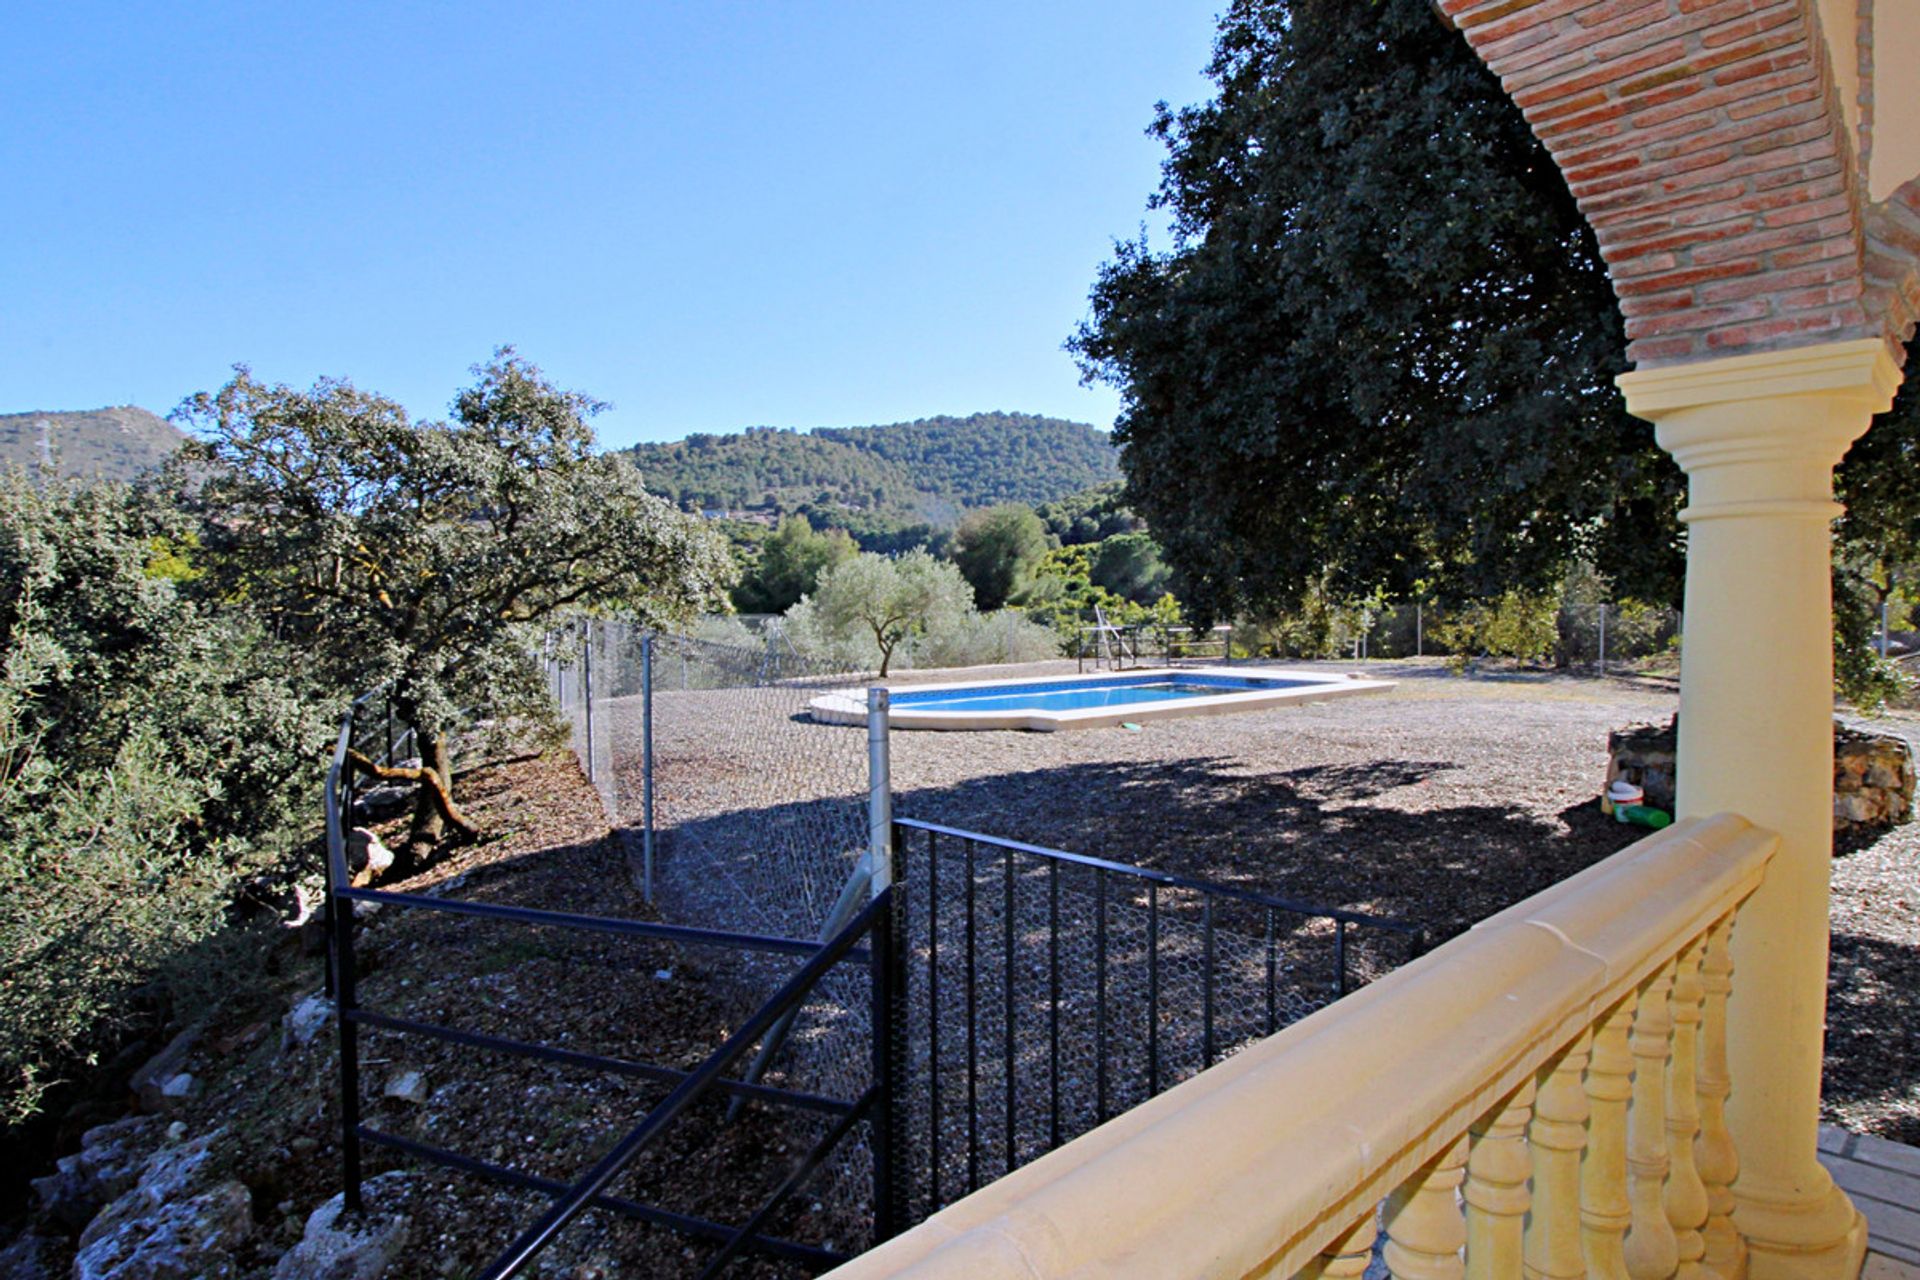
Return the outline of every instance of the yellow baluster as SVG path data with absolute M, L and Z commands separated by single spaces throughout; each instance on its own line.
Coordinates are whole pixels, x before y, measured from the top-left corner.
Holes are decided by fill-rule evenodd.
M 1669 960 L 1640 989 L 1629 1042 L 1635 1066 L 1628 1117 L 1627 1171 L 1631 1221 L 1624 1244 L 1627 1267 L 1632 1280 L 1669 1280 L 1679 1263 L 1678 1243 L 1664 1204 L 1664 1185 L 1670 1166 L 1666 1120 L 1666 1077 L 1672 1046 L 1671 995 L 1678 963 Z
M 1363 1219 L 1342 1235 L 1330 1243 L 1325 1251 L 1297 1273 L 1301 1280 L 1356 1280 L 1364 1275 L 1372 1259 L 1373 1248 L 1377 1235 L 1377 1211 L 1370 1209 Z
M 1464 1135 L 1397 1189 L 1385 1204 L 1383 1219 L 1388 1238 L 1383 1255 L 1394 1280 L 1462 1280 L 1466 1272 L 1461 1252 L 1466 1242 L 1466 1229 L 1456 1197 L 1467 1159 L 1467 1140 Z
M 1526 1137 L 1535 1095 L 1535 1083 L 1531 1078 L 1473 1126 L 1465 1189 L 1467 1243 L 1466 1272 L 1470 1280 L 1511 1280 L 1521 1272 L 1525 1216 L 1529 1208 L 1531 1161 Z
M 1596 1025 L 1591 1062 L 1585 1079 L 1590 1113 L 1588 1138 L 1581 1162 L 1581 1214 L 1583 1251 L 1588 1275 L 1598 1280 L 1629 1280 L 1623 1241 L 1632 1216 L 1627 1191 L 1627 1115 L 1633 1065 L 1628 1039 L 1636 1000 L 1630 995 L 1613 1006 Z
M 1688 945 L 1679 958 L 1671 1001 L 1672 1051 L 1667 1082 L 1667 1111 L 1668 1149 L 1671 1165 L 1663 1199 L 1668 1218 L 1675 1231 L 1678 1280 L 1703 1280 L 1708 1273 L 1702 1262 L 1704 1251 L 1703 1229 L 1708 1217 L 1707 1192 L 1695 1164 L 1694 1145 L 1701 1125 L 1695 1079 L 1703 986 L 1699 972 L 1706 943 L 1704 935 Z
M 1581 1153 L 1586 1143 L 1589 1106 L 1582 1079 L 1592 1044 L 1592 1032 L 1583 1030 L 1578 1039 L 1543 1069 L 1529 1137 L 1533 1165 L 1532 1202 L 1526 1220 L 1523 1258 L 1525 1275 L 1531 1280 L 1578 1280 L 1586 1274 L 1582 1250 L 1581 1193 Z
M 1731 1091 L 1727 1049 L 1727 1001 L 1732 988 L 1733 967 L 1729 945 L 1734 919 L 1730 913 L 1708 931 L 1702 968 L 1703 1008 L 1698 1061 L 1697 1086 L 1701 1125 L 1695 1144 L 1695 1162 L 1707 1196 L 1708 1212 L 1704 1233 L 1704 1263 L 1724 1280 L 1743 1280 L 1747 1271 L 1747 1246 L 1731 1220 L 1735 1201 L 1730 1188 L 1739 1170 L 1737 1151 L 1726 1123 L 1726 1101 Z

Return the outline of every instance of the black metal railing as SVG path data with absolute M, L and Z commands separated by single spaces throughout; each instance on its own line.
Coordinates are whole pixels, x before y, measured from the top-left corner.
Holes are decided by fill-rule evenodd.
M 347 749 L 358 742 L 356 716 L 374 701 L 359 699 L 342 723 L 326 786 L 326 866 L 329 925 L 328 973 L 338 1015 L 344 1202 L 349 1210 L 361 1209 L 364 1144 L 376 1144 L 422 1160 L 550 1196 L 552 1205 L 480 1274 L 487 1280 L 517 1277 L 580 1213 L 598 1208 L 717 1245 L 701 1275 L 716 1276 L 746 1252 L 822 1269 L 839 1264 L 852 1255 L 765 1234 L 774 1216 L 856 1126 L 866 1123 L 873 1168 L 874 1241 L 888 1238 L 906 1224 L 906 1171 L 900 1154 L 905 1131 L 898 1114 L 904 1091 L 905 978 L 898 890 L 883 889 L 830 941 L 815 942 L 353 887 L 346 857 L 346 833 L 354 791 Z M 549 927 L 802 959 L 781 987 L 693 1070 L 685 1070 L 399 1017 L 359 1007 L 354 946 L 356 903 L 441 913 L 509 925 Z M 668 1084 L 671 1090 L 592 1166 L 568 1184 L 370 1127 L 362 1120 L 359 1045 L 361 1028 L 419 1036 L 492 1053 Z M 698 1101 L 711 1094 L 834 1117 L 826 1133 L 801 1156 L 747 1221 L 733 1226 L 609 1194 L 609 1186 Z M 835 966 L 862 963 L 870 970 L 872 1001 L 872 1079 L 857 1098 L 843 1099 L 729 1078 L 726 1073 L 779 1022 L 802 1004 Z M 386 731 L 388 756 L 397 741 Z
M 893 834 L 908 896 L 908 942 L 916 1215 L 926 1214 L 1053 1149 L 1321 1006 L 1423 949 L 1418 929 L 1404 921 L 1315 905 L 1226 885 L 909 819 L 896 819 Z

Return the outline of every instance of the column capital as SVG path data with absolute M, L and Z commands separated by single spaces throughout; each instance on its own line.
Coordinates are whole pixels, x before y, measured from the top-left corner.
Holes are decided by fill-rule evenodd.
M 1870 338 L 1830 343 L 1631 371 L 1616 377 L 1632 414 L 1656 422 L 1677 411 L 1714 405 L 1789 397 L 1833 398 L 1856 401 L 1867 408 L 1868 416 L 1886 411 L 1901 380 L 1901 369 L 1886 341 Z
M 1902 374 L 1886 342 L 1865 338 L 1630 372 L 1617 378 L 1631 413 L 1655 423 L 1658 444 L 1672 455 L 1691 479 L 1692 503 L 1680 518 L 1689 522 L 1710 518 L 1781 517 L 1829 521 L 1841 513 L 1831 499 L 1831 472 L 1852 442 L 1865 432 L 1873 416 L 1890 408 Z

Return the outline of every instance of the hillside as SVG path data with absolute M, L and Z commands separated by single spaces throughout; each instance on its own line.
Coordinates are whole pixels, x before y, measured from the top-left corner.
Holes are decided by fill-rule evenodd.
M 34 412 L 0 415 L 0 461 L 33 470 L 52 462 L 61 476 L 132 480 L 158 467 L 186 439 L 178 429 L 148 410 L 127 406 L 86 411 Z
M 983 413 L 961 418 L 943 416 L 906 423 L 854 428 L 821 428 L 808 432 L 760 427 L 729 435 L 695 434 L 675 443 L 634 445 L 630 454 L 651 487 L 686 508 L 776 514 L 806 507 L 839 507 L 904 521 L 953 522 L 963 510 L 1006 502 L 1043 503 L 1098 485 L 1117 476 L 1117 453 L 1103 432 L 1083 423 L 1016 413 Z

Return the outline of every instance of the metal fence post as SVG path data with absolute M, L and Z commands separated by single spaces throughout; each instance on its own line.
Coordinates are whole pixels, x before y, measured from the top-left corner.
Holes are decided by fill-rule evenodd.
M 1424 657 L 1423 612 L 1423 605 L 1416 601 L 1416 658 Z
M 327 850 L 331 933 L 330 963 L 340 1057 L 341 1103 L 341 1141 L 344 1207 L 354 1213 L 362 1209 L 360 1127 L 360 1096 L 357 1034 L 358 1024 L 351 1015 L 357 1007 L 355 961 L 353 949 L 354 900 L 338 896 L 348 886 L 340 884 L 334 868 L 346 869 L 346 815 L 342 808 L 338 765 L 327 783 Z M 350 743 L 352 717 L 342 739 Z
M 874 900 L 886 904 L 875 918 L 871 940 L 872 1008 L 871 1025 L 874 1086 L 878 1091 L 872 1116 L 872 1139 L 876 1244 L 902 1231 L 908 1209 L 904 1072 L 907 1054 L 907 982 L 905 944 L 905 896 L 901 882 L 902 844 L 892 822 L 889 745 L 889 691 L 875 687 L 868 690 L 869 790 L 869 884 Z
M 877 686 L 868 689 L 869 821 L 868 859 L 871 880 L 871 893 L 875 898 L 893 882 L 893 856 L 890 775 L 890 695 L 886 688 Z
M 593 701 L 594 697 L 592 651 L 593 620 L 584 619 L 582 634 L 582 693 L 584 713 L 584 728 L 586 752 L 585 770 L 589 783 L 597 783 L 595 766 Z
M 642 636 L 641 654 L 642 676 L 642 739 L 643 821 L 643 898 L 651 905 L 654 901 L 653 880 L 655 841 L 655 761 L 653 745 L 653 669 L 654 633 L 649 632 Z

